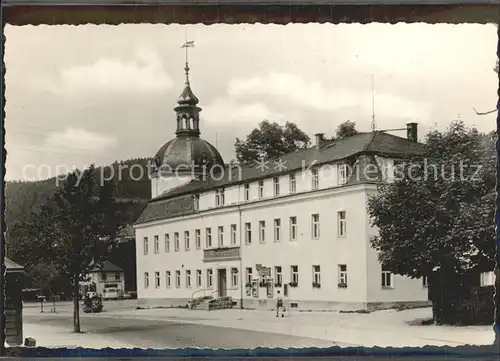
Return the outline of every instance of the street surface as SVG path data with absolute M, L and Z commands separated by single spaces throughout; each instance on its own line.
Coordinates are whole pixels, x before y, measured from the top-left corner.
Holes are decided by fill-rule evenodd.
M 211 348 L 245 348 L 268 347 L 302 347 L 306 345 L 320 347 L 332 347 L 334 343 L 322 340 L 308 339 L 292 336 L 210 326 L 164 321 L 122 319 L 102 317 L 87 317 L 83 316 L 81 320 L 82 326 L 86 333 L 105 336 L 110 335 L 117 341 L 133 345 L 140 348 L 183 348 L 188 347 Z M 51 326 L 65 326 L 72 325 L 72 317 L 40 317 L 28 316 L 27 321 L 41 324 L 45 323 Z
M 104 312 L 97 314 L 80 313 L 82 334 L 72 333 L 72 306 L 70 302 L 57 303 L 55 313 L 50 311 L 51 305 L 46 303 L 42 314 L 39 304 L 25 303 L 23 313 L 24 337 L 34 337 L 39 346 L 55 347 L 128 348 L 165 348 L 204 347 L 210 348 L 303 347 L 357 346 L 404 347 L 476 345 L 491 345 L 494 339 L 492 326 L 470 326 L 466 327 L 423 325 L 419 321 L 433 317 L 431 307 L 401 311 L 393 310 L 379 311 L 367 314 L 326 312 L 301 312 L 288 310 L 284 318 L 276 318 L 274 312 L 268 311 L 234 309 L 209 311 L 180 309 L 136 309 L 136 300 L 104 301 Z
M 117 342 L 141 348 L 183 348 L 188 347 L 211 348 L 245 348 L 268 347 L 302 347 L 306 346 L 323 347 L 335 346 L 334 342 L 324 340 L 272 333 L 260 332 L 255 331 L 179 322 L 172 322 L 164 319 L 150 320 L 119 318 L 105 315 L 114 310 L 126 310 L 135 311 L 135 301 L 109 301 L 104 303 L 105 312 L 98 314 L 80 314 L 82 331 L 89 335 L 99 335 L 103 337 L 111 337 Z M 72 332 L 72 322 L 71 305 L 65 303 L 56 305 L 57 314 L 51 313 L 49 304 L 44 305 L 44 313 L 40 313 L 40 306 L 35 304 L 25 304 L 25 314 L 23 318 L 25 323 L 56 327 L 67 328 L 68 332 Z M 283 319 L 277 319 L 271 311 L 268 315 L 278 322 L 282 323 Z

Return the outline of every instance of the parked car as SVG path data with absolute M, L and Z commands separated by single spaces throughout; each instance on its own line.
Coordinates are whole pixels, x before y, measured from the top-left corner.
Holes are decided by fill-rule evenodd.
M 109 288 L 104 288 L 103 293 L 103 299 L 105 300 L 109 300 L 113 299 L 115 300 L 119 299 L 119 291 L 117 288 L 111 287 Z

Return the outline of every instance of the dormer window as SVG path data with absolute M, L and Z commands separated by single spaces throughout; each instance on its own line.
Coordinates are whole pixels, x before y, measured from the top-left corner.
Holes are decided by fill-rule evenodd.
M 338 172 L 338 185 L 344 185 L 347 181 L 347 165 L 345 164 L 338 164 L 337 168 Z
M 220 189 L 216 189 L 215 200 L 216 206 L 219 207 L 223 206 L 225 202 L 224 192 L 224 188 L 218 188 Z
M 244 186 L 244 199 L 245 201 L 249 201 L 250 197 L 250 184 L 248 183 L 247 182 Z
M 312 174 L 312 189 L 314 190 L 319 188 L 319 173 L 317 168 L 313 168 L 311 172 Z
M 274 192 L 274 196 L 279 196 L 280 192 L 280 188 L 279 177 L 275 177 L 273 178 Z
M 199 210 L 199 206 L 200 196 L 199 194 L 195 194 L 194 196 L 193 194 L 193 201 L 194 211 L 198 211 Z
M 291 194 L 296 192 L 296 179 L 295 174 L 290 174 L 289 177 L 289 190 Z

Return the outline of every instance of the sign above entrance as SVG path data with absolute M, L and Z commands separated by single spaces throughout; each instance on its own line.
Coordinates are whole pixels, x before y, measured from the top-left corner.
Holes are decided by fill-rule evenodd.
M 226 248 L 221 248 L 204 250 L 204 254 L 203 261 L 206 262 L 222 261 L 237 260 L 241 259 L 240 252 L 240 247 L 234 247 L 228 248 L 224 247 Z

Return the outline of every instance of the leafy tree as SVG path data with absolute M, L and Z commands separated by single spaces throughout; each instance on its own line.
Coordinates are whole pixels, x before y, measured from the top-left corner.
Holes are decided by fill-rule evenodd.
M 57 192 L 41 207 L 41 211 L 35 216 L 33 222 L 25 225 L 26 229 L 17 231 L 26 233 L 32 241 L 30 247 L 24 248 L 26 258 L 39 260 L 38 268 L 45 264 L 51 264 L 51 272 L 42 276 L 46 282 L 60 278 L 64 275 L 71 288 L 74 308 L 74 332 L 81 332 L 79 313 L 79 282 L 85 280 L 88 273 L 95 267 L 101 265 L 108 256 L 108 252 L 116 237 L 117 232 L 124 222 L 124 215 L 113 198 L 114 186 L 112 182 L 98 182 L 95 167 L 91 167 L 83 172 L 76 171 L 69 176 Z
M 431 286 L 441 280 L 441 294 L 450 299 L 456 296 L 461 284 L 467 291 L 471 284 L 478 281 L 479 273 L 494 270 L 494 243 L 495 231 L 493 222 L 495 209 L 495 156 L 492 138 L 467 127 L 461 122 L 453 122 L 446 132 L 431 131 L 426 138 L 426 150 L 424 155 L 408 159 L 404 166 L 397 171 L 394 182 L 380 185 L 378 194 L 369 200 L 369 211 L 372 225 L 378 227 L 379 235 L 371 240 L 372 247 L 379 252 L 379 260 L 394 273 L 415 278 L 428 277 Z M 448 322 L 443 319 L 436 319 L 437 322 Z
M 40 258 L 42 254 L 41 252 L 46 253 L 46 246 L 43 242 L 39 242 L 39 235 L 36 233 L 39 228 L 37 224 L 37 214 L 32 216 L 34 222 L 16 223 L 11 231 L 11 237 L 15 237 L 16 241 L 7 243 L 7 251 L 12 259 L 22 264 L 25 268 L 26 279 L 24 280 L 27 286 L 39 289 L 42 294 L 50 295 L 67 291 L 67 280 L 64 274 L 60 273 L 55 265 L 49 261 L 45 261 Z
M 262 157 L 267 159 L 277 157 L 309 147 L 311 142 L 310 137 L 295 124 L 288 122 L 283 126 L 275 122 L 271 123 L 269 120 L 264 120 L 253 130 L 247 136 L 245 140 L 236 139 L 235 146 L 237 162 L 241 164 L 253 164 Z M 355 122 L 347 121 L 338 126 L 336 130 L 336 136 L 329 140 L 344 139 L 359 133 L 355 128 Z M 235 161 L 231 161 L 230 164 Z
M 355 122 L 354 122 L 347 120 L 339 125 L 337 128 L 336 133 L 336 139 L 340 140 L 360 133 L 355 129 Z
M 60 273 L 56 264 L 50 263 L 51 262 L 42 261 L 42 262 L 32 265 L 28 272 L 32 287 L 39 289 L 41 294 L 46 295 L 53 300 L 55 309 L 55 295 L 67 292 L 69 283 L 67 275 Z
M 269 120 L 264 120 L 248 135 L 245 140 L 236 139 L 235 146 L 237 161 L 242 164 L 252 164 L 262 157 L 267 158 L 278 157 L 308 147 L 310 143 L 310 139 L 305 132 L 298 128 L 296 124 L 288 122 L 283 126 L 275 122 L 271 123 Z

